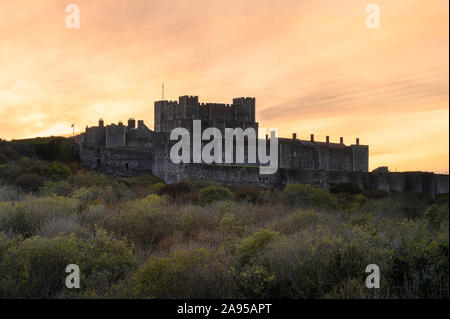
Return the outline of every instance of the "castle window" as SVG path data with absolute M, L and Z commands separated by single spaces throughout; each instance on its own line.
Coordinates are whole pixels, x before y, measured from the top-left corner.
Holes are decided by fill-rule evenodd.
M 128 170 L 129 168 L 129 164 L 127 163 L 125 163 L 125 169 Z
M 100 167 L 101 163 L 101 161 L 98 157 L 97 159 L 97 167 Z

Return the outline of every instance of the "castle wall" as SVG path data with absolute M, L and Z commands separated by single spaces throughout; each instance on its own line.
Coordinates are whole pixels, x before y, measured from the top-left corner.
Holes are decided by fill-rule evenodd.
M 230 184 L 244 184 L 270 188 L 277 187 L 284 187 L 290 184 L 307 184 L 316 186 L 327 190 L 334 185 L 342 183 L 353 183 L 358 185 L 363 189 L 383 190 L 389 193 L 396 192 L 423 192 L 432 197 L 438 194 L 448 192 L 449 182 L 448 175 L 439 175 L 431 173 L 417 172 L 407 172 L 380 174 L 373 172 L 356 172 L 317 170 L 280 169 L 273 175 L 259 175 L 259 167 L 251 166 L 238 166 L 194 164 L 174 164 L 166 157 L 154 162 L 153 173 L 165 181 L 171 183 L 185 179 L 210 180 Z
M 225 128 L 233 128 L 240 127 L 244 129 L 250 127 L 258 129 L 258 123 L 255 122 L 255 98 L 235 98 L 232 105 L 220 103 L 198 103 L 198 96 L 181 96 L 178 101 L 156 101 L 154 110 L 155 126 L 155 132 L 169 132 L 178 127 L 183 127 L 192 131 L 192 120 L 202 120 L 202 129 L 210 127 L 215 127 L 221 130 L 223 134 Z
M 84 165 L 91 169 L 98 170 L 108 174 L 123 176 L 132 176 L 152 173 L 154 160 L 154 154 L 153 149 L 146 147 L 119 147 L 107 149 L 84 146 L 80 148 L 80 157 Z
M 368 165 L 369 157 L 369 153 L 368 146 L 358 145 L 351 145 L 352 153 L 352 167 L 353 171 L 361 171 L 365 172 L 369 169 Z
M 120 146 L 125 146 L 126 144 L 125 135 L 125 131 L 126 127 L 123 125 L 114 125 L 114 124 L 106 127 L 106 147 L 109 148 Z

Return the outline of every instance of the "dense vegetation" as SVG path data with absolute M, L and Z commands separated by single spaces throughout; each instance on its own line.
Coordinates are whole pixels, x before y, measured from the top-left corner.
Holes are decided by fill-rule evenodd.
M 350 184 L 337 185 L 329 192 L 305 185 L 290 185 L 282 190 L 264 190 L 249 186 L 225 186 L 212 183 L 189 181 L 166 185 L 153 176 L 119 178 L 85 170 L 76 162 L 52 162 L 37 158 L 35 153 L 28 156 L 13 148 L 2 147 L 0 153 L 0 298 L 80 297 L 85 298 L 371 298 L 449 298 L 449 221 L 448 194 L 431 199 L 422 194 L 394 194 L 390 196 L 382 192 L 365 192 Z M 381 272 L 381 289 L 365 288 L 366 268 L 368 264 L 378 264 Z M 67 264 L 78 264 L 81 271 L 81 289 L 66 289 Z

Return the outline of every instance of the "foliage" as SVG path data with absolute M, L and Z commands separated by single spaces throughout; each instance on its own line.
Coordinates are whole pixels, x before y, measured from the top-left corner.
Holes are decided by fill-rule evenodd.
M 284 189 L 263 190 L 252 186 L 226 186 L 206 181 L 186 181 L 166 185 L 152 175 L 133 177 L 116 177 L 86 170 L 75 162 L 50 162 L 36 158 L 34 145 L 48 145 L 53 139 L 38 139 L 12 143 L 0 141 L 0 152 L 4 153 L 5 145 L 9 147 L 8 162 L 0 165 L 0 298 L 404 298 L 449 298 L 449 232 L 448 193 L 432 199 L 422 194 L 393 194 L 365 191 L 360 193 L 350 184 L 337 185 L 332 193 L 309 185 L 289 185 Z M 81 272 L 81 289 L 68 290 L 65 286 L 65 267 L 72 263 L 79 264 Z M 381 289 L 365 288 L 366 266 L 373 263 L 380 267 L 382 278 Z M 36 190 L 33 180 L 42 182 L 38 193 L 26 193 L 31 189 Z
M 314 207 L 324 209 L 334 209 L 338 208 L 338 201 L 328 192 L 324 190 L 314 187 L 310 185 L 294 184 L 290 184 L 284 189 L 285 199 L 288 205 L 294 206 L 309 207 Z
M 63 181 L 53 181 L 49 180 L 44 183 L 44 186 L 40 188 L 40 193 L 47 196 L 51 195 L 64 196 L 70 196 L 74 190 L 74 186 L 70 183 L 66 181 L 62 180 Z
M 0 164 L 4 164 L 8 162 L 8 157 L 5 155 L 0 153 Z
M 12 182 L 18 177 L 19 177 L 22 172 L 20 168 L 16 165 L 12 164 L 3 164 L 5 165 L 0 165 L 0 179 L 2 179 L 6 181 L 7 182 Z
M 66 165 L 62 163 L 58 162 L 51 162 L 43 168 L 42 173 L 45 176 L 53 180 L 57 180 L 64 179 L 70 176 L 71 176 L 71 172 L 70 168 Z
M 425 213 L 424 216 L 431 228 L 439 228 L 442 223 L 446 221 L 447 221 L 448 224 L 449 214 L 449 208 L 443 205 L 441 206 L 436 205 L 438 204 L 434 204 L 428 208 Z
M 208 186 L 208 187 L 201 189 L 198 196 L 198 202 L 202 205 L 206 205 L 217 201 L 221 201 L 232 200 L 233 198 L 233 194 L 228 188 L 220 186 Z
M 259 252 L 269 243 L 277 240 L 278 236 L 278 233 L 268 230 L 264 229 L 254 233 L 250 236 L 246 238 L 242 239 L 237 247 L 237 253 L 239 257 L 240 263 L 242 266 L 250 262 L 251 258 L 255 256 Z
M 44 180 L 41 176 L 34 174 L 24 174 L 20 176 L 15 180 L 14 184 L 20 187 L 23 191 L 28 192 L 37 192 L 43 185 Z
M 37 236 L 20 242 L 4 251 L 0 263 L 0 271 L 3 275 L 0 279 L 0 298 L 42 298 L 57 297 L 63 295 L 70 295 L 74 293 L 66 288 L 65 281 L 67 274 L 65 270 L 68 264 L 77 264 L 80 268 L 80 281 L 84 292 L 92 289 L 103 290 L 109 285 L 123 278 L 125 274 L 135 263 L 135 259 L 132 253 L 124 243 L 110 238 L 103 232 L 98 232 L 95 236 L 87 239 L 78 237 L 74 235 L 49 239 Z

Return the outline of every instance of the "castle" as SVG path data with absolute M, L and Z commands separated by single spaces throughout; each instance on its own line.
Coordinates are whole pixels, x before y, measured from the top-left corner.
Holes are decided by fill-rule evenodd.
M 85 132 L 75 137 L 80 149 L 80 158 L 86 166 L 112 174 L 126 176 L 151 173 L 167 182 L 173 182 L 188 178 L 214 180 L 227 183 L 256 184 L 262 186 L 274 187 L 296 182 L 312 184 L 325 188 L 341 182 L 354 182 L 365 188 L 382 189 L 388 191 L 424 191 L 433 195 L 442 188 L 448 192 L 448 182 L 437 182 L 435 176 L 430 183 L 411 184 L 407 175 L 395 179 L 393 174 L 368 173 L 369 149 L 367 145 L 361 145 L 357 137 L 355 144 L 345 145 L 342 136 L 337 144 L 330 141 L 328 135 L 325 141 L 316 141 L 312 133 L 309 140 L 300 140 L 294 132 L 291 138 L 278 138 L 278 171 L 271 175 L 260 175 L 257 168 L 246 161 L 238 165 L 201 164 L 174 164 L 170 158 L 170 150 L 175 141 L 170 141 L 170 132 L 175 128 L 183 127 L 192 133 L 193 120 L 201 120 L 202 130 L 213 126 L 223 132 L 227 128 L 252 128 L 258 133 L 259 126 L 255 119 L 255 98 L 242 97 L 233 99 L 233 104 L 211 103 L 199 103 L 198 96 L 180 96 L 178 101 L 157 100 L 154 105 L 154 130 L 149 129 L 142 120 L 129 119 L 126 126 L 122 123 L 105 125 L 103 119 L 99 120 L 98 126 L 86 128 Z

